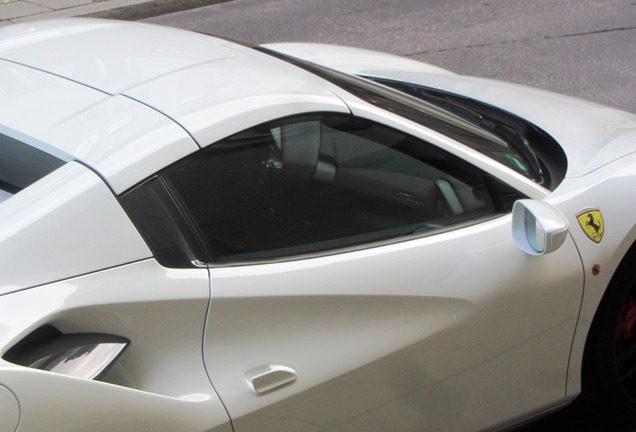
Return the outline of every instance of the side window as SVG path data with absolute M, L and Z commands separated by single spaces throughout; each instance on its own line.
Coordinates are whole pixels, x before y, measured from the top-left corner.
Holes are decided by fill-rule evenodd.
M 166 169 L 161 176 L 186 212 L 217 262 L 269 259 L 316 252 L 423 234 L 433 230 L 444 229 L 507 211 L 519 194 L 464 161 L 429 144 L 398 131 L 370 121 L 342 115 L 310 115 L 290 118 L 262 125 L 218 142 Z

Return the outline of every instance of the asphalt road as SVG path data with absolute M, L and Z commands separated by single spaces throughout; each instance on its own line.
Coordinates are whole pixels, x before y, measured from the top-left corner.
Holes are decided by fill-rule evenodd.
M 231 2 L 155 18 L 148 21 L 184 28 L 214 33 L 253 43 L 284 41 L 306 41 L 356 46 L 399 54 L 447 68 L 459 73 L 505 80 L 543 88 L 636 112 L 636 55 L 636 0 L 485 0 L 468 2 L 464 0 L 320 0 L 235 0 Z
M 235 0 L 230 2 L 154 18 L 146 21 L 221 35 L 257 44 L 278 41 L 304 41 L 356 46 L 399 54 L 465 74 L 499 79 L 538 87 L 594 101 L 636 113 L 636 0 L 487 0 L 468 2 L 464 0 L 346 0 Z M 579 409 L 568 408 L 519 430 L 525 432 L 576 430 L 594 432 L 616 432 L 620 430 L 589 419 Z

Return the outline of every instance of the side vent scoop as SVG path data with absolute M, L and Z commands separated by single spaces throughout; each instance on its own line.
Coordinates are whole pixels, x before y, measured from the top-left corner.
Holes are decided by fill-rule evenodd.
M 127 339 L 114 335 L 90 333 L 63 334 L 53 326 L 44 326 L 30 334 L 14 346 L 3 356 L 4 360 L 23 366 L 76 377 L 91 380 L 98 380 L 118 360 L 130 343 Z

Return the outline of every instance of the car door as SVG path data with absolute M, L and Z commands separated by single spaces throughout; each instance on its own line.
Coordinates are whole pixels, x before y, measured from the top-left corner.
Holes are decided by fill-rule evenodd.
M 553 254 L 535 257 L 523 253 L 512 241 L 510 208 L 523 195 L 469 163 L 427 142 L 376 122 L 351 116 L 321 113 L 287 118 L 255 127 L 215 144 L 169 168 L 161 176 L 184 207 L 214 261 L 210 266 L 212 296 L 204 340 L 204 355 L 208 374 L 231 417 L 235 431 L 477 430 L 564 399 L 568 359 L 582 292 L 581 264 L 571 237 Z

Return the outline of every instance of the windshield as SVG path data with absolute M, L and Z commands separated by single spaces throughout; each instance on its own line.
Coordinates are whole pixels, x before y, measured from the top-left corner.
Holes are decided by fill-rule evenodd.
M 335 84 L 369 103 L 413 121 L 443 134 L 503 164 L 539 184 L 545 185 L 544 173 L 536 156 L 525 138 L 509 126 L 493 118 L 487 118 L 458 103 L 438 103 L 435 97 L 425 98 L 418 94 L 416 87 L 395 81 L 375 79 L 373 81 L 339 72 L 331 69 L 282 54 L 259 46 L 257 49 L 296 65 Z M 403 89 L 398 84 L 403 84 Z

